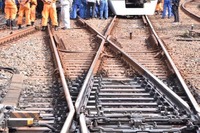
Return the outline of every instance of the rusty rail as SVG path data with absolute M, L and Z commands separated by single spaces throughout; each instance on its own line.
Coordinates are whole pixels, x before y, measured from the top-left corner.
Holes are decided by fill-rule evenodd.
M 35 27 L 28 27 L 28 28 L 21 30 L 15 32 L 7 36 L 0 38 L 0 45 L 7 42 L 11 41 L 17 38 L 22 37 L 29 34 L 34 32 L 38 30 L 35 29 Z
M 59 55 L 54 41 L 53 35 L 52 35 L 50 26 L 48 26 L 48 30 L 51 42 L 52 47 L 53 49 L 53 51 L 55 55 L 56 61 L 60 76 L 64 91 L 66 100 L 68 105 L 69 111 L 68 115 L 62 128 L 60 133 L 68 133 L 71 126 L 71 125 L 75 111 L 72 101 L 69 91 L 67 83 L 65 77 L 63 69 L 61 63 Z
M 194 1 L 192 0 L 188 0 L 189 1 L 185 1 L 183 4 L 182 2 L 181 8 L 184 12 L 197 21 L 200 22 L 200 16 L 198 16 L 198 15 L 193 13 L 186 8 L 186 6 L 188 3 Z

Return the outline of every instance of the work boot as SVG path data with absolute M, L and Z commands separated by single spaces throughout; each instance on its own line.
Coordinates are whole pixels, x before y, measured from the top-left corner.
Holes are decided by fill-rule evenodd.
M 18 27 L 18 29 L 22 29 L 21 24 L 19 24 Z
M 46 30 L 46 26 L 42 26 L 42 30 L 40 31 L 45 31 Z
M 9 28 L 10 24 L 10 19 L 9 19 L 7 20 L 6 21 L 6 26 L 8 26 Z
M 15 20 L 11 20 L 11 26 L 12 28 L 16 26 L 16 24 Z
M 34 22 L 31 22 L 31 26 L 35 25 L 34 24 Z
M 67 28 L 68 27 L 63 27 L 60 29 L 66 30 Z

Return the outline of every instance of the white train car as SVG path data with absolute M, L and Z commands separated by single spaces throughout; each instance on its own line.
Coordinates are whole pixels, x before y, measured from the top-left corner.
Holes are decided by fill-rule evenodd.
M 158 0 L 108 0 L 109 4 L 109 8 L 110 7 L 112 12 L 116 15 L 120 15 L 124 16 L 129 15 L 152 15 L 154 14 L 157 3 Z

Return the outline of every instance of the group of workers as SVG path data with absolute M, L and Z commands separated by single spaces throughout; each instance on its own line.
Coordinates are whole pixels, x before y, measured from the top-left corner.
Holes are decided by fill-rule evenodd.
M 25 22 L 26 26 L 34 25 L 34 23 L 36 16 L 35 17 L 36 12 L 37 0 L 21 0 L 17 1 L 17 2 L 14 0 L 4 0 L 4 5 L 5 5 L 4 9 L 6 21 L 6 25 L 9 26 L 13 27 L 15 22 L 15 19 L 17 15 L 17 11 L 18 13 L 18 17 L 17 24 L 21 30 L 22 26 L 21 26 L 23 22 L 23 17 L 25 14 Z M 18 2 L 19 6 L 19 10 L 18 12 L 17 3 Z
M 43 6 L 42 13 L 42 31 L 46 31 L 48 21 L 50 16 L 51 23 L 55 30 L 59 29 L 58 28 L 58 26 L 59 18 L 63 23 L 64 27 L 61 29 L 69 29 L 70 27 L 70 17 L 71 19 L 75 19 L 77 18 L 77 14 L 82 18 L 88 19 L 91 18 L 99 16 L 100 19 L 104 19 L 103 18 L 107 19 L 108 17 L 108 1 L 106 0 L 55 0 L 38 0 L 41 1 L 42 1 Z M 27 27 L 34 24 L 36 17 L 36 8 L 39 2 L 36 0 L 4 0 L 3 4 L 5 5 L 4 9 L 6 21 L 6 25 L 12 27 L 14 26 L 15 20 L 18 12 L 17 24 L 19 29 L 23 28 L 22 27 L 24 14 L 25 16 L 25 24 Z M 19 7 L 16 6 L 19 5 Z
M 51 22 L 51 23 L 55 29 L 57 31 L 59 19 L 63 22 L 64 26 L 62 29 L 66 29 L 70 28 L 70 18 L 72 19 L 76 19 L 77 17 L 77 12 L 81 18 L 85 18 L 86 19 L 95 17 L 99 16 L 100 19 L 104 19 L 103 18 L 107 19 L 108 17 L 108 0 L 0 0 L 2 1 L 5 7 L 4 8 L 5 15 L 6 21 L 6 25 L 12 27 L 14 26 L 15 20 L 18 12 L 18 17 L 17 21 L 18 29 L 22 28 L 24 14 L 25 16 L 25 23 L 27 27 L 34 24 L 36 17 L 36 8 L 38 4 L 38 1 L 42 2 L 43 7 L 42 14 L 42 31 L 46 31 L 48 21 L 50 16 Z M 169 18 L 174 15 L 174 22 L 179 22 L 179 16 L 178 9 L 180 0 L 158 0 L 156 11 L 158 13 L 162 11 L 162 19 L 164 19 L 166 15 L 166 11 L 168 8 L 168 18 Z M 41 6 L 40 3 L 39 6 Z M 16 6 L 18 5 L 19 7 Z
M 174 16 L 174 22 L 179 22 L 179 12 L 178 8 L 179 6 L 180 0 L 158 0 L 158 2 L 156 8 L 156 13 L 159 14 L 159 12 L 162 12 L 162 18 L 163 20 L 166 16 L 167 10 L 168 12 L 168 18 L 172 18 L 170 17 Z

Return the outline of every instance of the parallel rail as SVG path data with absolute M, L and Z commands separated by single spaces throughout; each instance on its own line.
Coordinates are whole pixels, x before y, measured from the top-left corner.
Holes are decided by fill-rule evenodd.
M 181 9 L 187 14 L 197 21 L 200 22 L 200 16 L 196 14 L 195 14 L 187 8 L 186 9 L 187 4 L 195 0 L 187 0 L 189 1 L 185 1 L 181 6 Z

